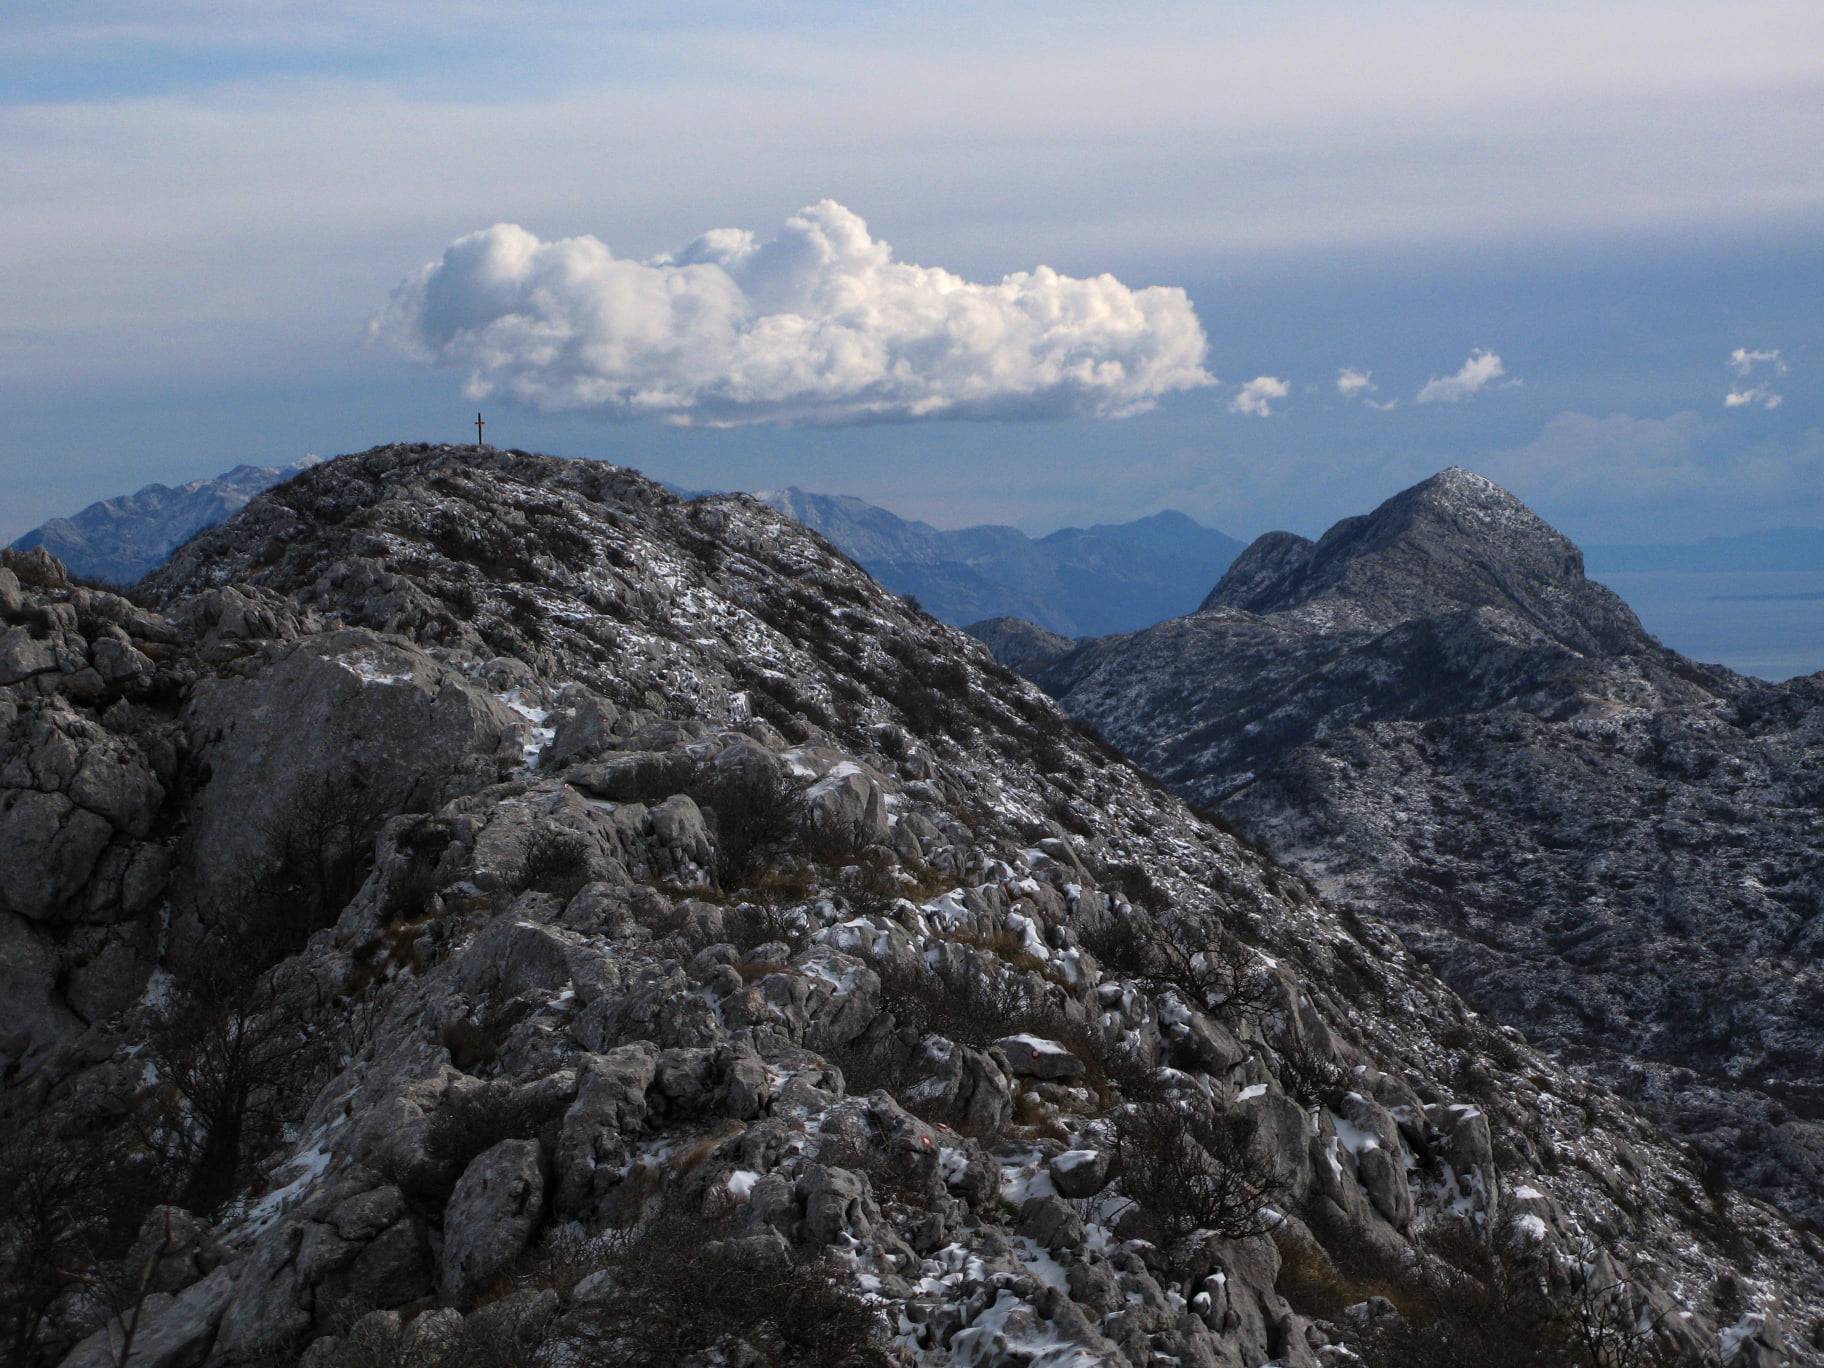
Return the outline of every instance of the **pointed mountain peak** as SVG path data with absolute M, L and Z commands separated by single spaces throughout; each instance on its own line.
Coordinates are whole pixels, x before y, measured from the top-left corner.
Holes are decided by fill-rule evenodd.
M 1453 465 L 1442 470 L 1411 488 L 1408 493 L 1428 492 L 1447 496 L 1495 498 L 1518 504 L 1519 500 L 1507 490 L 1488 478 L 1461 466 Z
M 1526 520 L 1549 536 L 1562 538 L 1517 497 L 1493 480 L 1460 466 L 1451 466 L 1387 500 L 1375 514 L 1405 508 L 1453 512 L 1472 511 L 1488 515 L 1509 516 Z
M 1650 648 L 1651 642 L 1630 610 L 1611 591 L 1586 579 L 1580 550 L 1507 490 L 1482 475 L 1453 466 L 1390 498 L 1371 513 L 1340 521 L 1314 543 L 1287 533 L 1268 534 L 1248 548 L 1207 598 L 1203 609 L 1236 608 L 1263 614 L 1313 608 L 1330 620 L 1366 628 L 1386 628 L 1411 619 L 1480 608 L 1509 611 L 1570 648 L 1595 655 Z

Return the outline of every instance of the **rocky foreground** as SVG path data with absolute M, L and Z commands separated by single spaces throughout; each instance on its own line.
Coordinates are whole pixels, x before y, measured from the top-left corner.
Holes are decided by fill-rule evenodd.
M 968 640 L 887 593 L 820 539 L 742 496 L 682 501 L 625 469 L 471 448 L 389 446 L 310 469 L 183 549 L 136 601 L 72 584 L 48 555 L 9 556 L 0 572 L 0 1062 L 5 1070 L 4 1334 L 18 1364 L 1036 1364 L 1823 1363 L 1824 1267 L 1817 1241 L 1761 1202 L 1706 1180 L 1702 1156 L 1464 1003 L 1377 922 L 1333 909 L 1304 881 L 1186 809 Z
M 1279 532 L 1259 539 L 1234 564 L 1197 614 L 1023 665 L 1076 715 L 1192 800 L 1210 805 L 1343 906 L 1385 919 L 1459 991 L 1560 1057 L 1586 1065 L 1700 1148 L 1716 1182 L 1733 1182 L 1824 1228 L 1824 677 L 1771 685 L 1691 661 L 1659 645 L 1612 592 L 1586 578 L 1578 549 L 1491 481 L 1452 469 L 1315 541 Z

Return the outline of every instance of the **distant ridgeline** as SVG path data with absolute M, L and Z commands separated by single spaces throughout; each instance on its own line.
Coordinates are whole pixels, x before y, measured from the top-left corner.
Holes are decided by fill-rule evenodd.
M 932 615 L 958 626 L 1001 617 L 1018 617 L 1070 638 L 1133 631 L 1193 610 L 1209 587 L 1241 552 L 1243 543 L 1172 509 L 1126 523 L 1066 528 L 1037 539 L 1008 526 L 982 525 L 947 531 L 904 519 L 856 498 L 815 494 L 791 488 L 757 493 L 758 498 L 830 540 L 893 592 L 915 596 Z
M 894 592 L 915 596 L 935 617 L 959 626 L 1002 616 L 1021 617 L 1070 638 L 1136 630 L 1191 610 L 1243 547 L 1241 542 L 1170 509 L 1129 523 L 1063 529 L 1036 539 L 1012 527 L 983 525 L 945 532 L 854 498 L 786 490 L 761 492 L 756 497 L 822 535 Z M 174 487 L 158 484 L 93 504 L 71 517 L 50 520 L 13 543 L 19 551 L 44 547 L 77 575 L 118 584 L 135 584 L 197 533 L 224 522 L 258 494 L 315 463 L 311 457 L 287 467 L 241 465 L 223 475 Z
M 261 492 L 318 463 L 319 457 L 308 456 L 286 467 L 241 465 L 217 477 L 194 480 L 176 487 L 153 483 L 135 493 L 93 503 L 71 517 L 52 519 L 19 538 L 12 547 L 22 551 L 44 548 L 78 576 L 129 586 L 166 561 L 174 551 L 199 532 L 222 523 Z

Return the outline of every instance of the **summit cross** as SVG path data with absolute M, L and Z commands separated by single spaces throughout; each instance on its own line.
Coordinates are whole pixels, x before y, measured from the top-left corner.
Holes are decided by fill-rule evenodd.
M 483 439 L 483 431 L 485 424 L 481 413 L 478 412 L 475 420 L 475 424 L 477 431 L 477 445 L 479 449 L 485 445 Z

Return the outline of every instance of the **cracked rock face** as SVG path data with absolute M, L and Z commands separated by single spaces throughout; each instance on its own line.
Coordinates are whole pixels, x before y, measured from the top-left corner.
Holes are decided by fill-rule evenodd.
M 885 592 L 830 547 L 739 496 L 681 501 L 631 471 L 472 448 L 386 446 L 305 472 L 190 544 L 150 584 L 147 654 L 172 685 L 134 703 L 77 702 L 38 675 L 6 693 L 9 726 L 72 711 L 76 767 L 38 764 L 10 730 L 5 766 L 79 772 L 129 740 L 159 781 L 162 805 L 142 836 L 121 825 L 53 917 L 7 912 L 29 939 L 7 971 L 36 984 L 46 957 L 76 954 L 65 928 L 143 929 L 148 992 L 62 1049 L 9 1057 L 8 1123 L 115 1128 L 167 1088 L 142 1059 L 161 996 L 183 997 L 196 940 L 158 934 L 173 906 L 206 938 L 226 910 L 209 891 L 229 859 L 252 863 L 294 772 L 358 750 L 375 798 L 358 880 L 317 917 L 298 947 L 246 973 L 271 987 L 245 1015 L 321 1048 L 262 1089 L 282 1117 L 234 1177 L 234 1192 L 160 1244 L 139 1325 L 161 1363 L 371 1363 L 374 1350 L 429 1357 L 439 1346 L 538 1341 L 549 1362 L 585 1358 L 644 1271 L 664 1263 L 667 1222 L 696 1222 L 685 1265 L 742 1274 L 692 1295 L 705 1316 L 752 1281 L 818 1269 L 889 1362 L 1148 1365 L 1344 1363 L 1358 1322 L 1331 1318 L 1288 1272 L 1310 1249 L 1406 1258 L 1426 1233 L 1456 1224 L 1486 1239 L 1513 1213 L 1565 1294 L 1599 1261 L 1630 1315 L 1665 1310 L 1668 1341 L 1716 1348 L 1714 1287 L 1727 1271 L 1743 1302 L 1736 1319 L 1807 1327 L 1824 1311 L 1817 1251 L 1778 1212 L 1734 1194 L 1726 1199 L 1737 1242 L 1694 1209 L 1691 1157 L 1629 1104 L 1473 1013 L 1388 931 L 1346 919 L 1290 871 L 1242 845 L 1071 729 L 1047 700 L 975 645 Z M 116 845 L 166 850 L 165 880 L 138 914 L 88 893 Z M 1134 1126 L 1146 1115 L 1199 1127 L 1188 1185 L 1148 1184 Z M 1218 1150 L 1251 1176 L 1243 1218 L 1180 1230 L 1178 1192 L 1204 1191 Z M 76 1365 L 105 1353 L 108 1310 L 72 1290 L 46 1324 Z M 1225 947 L 1229 978 L 1172 976 L 1133 945 Z M 16 590 L 21 614 L 70 600 L 51 582 Z M 761 1352 L 738 1335 L 717 1350 L 732 1362 Z
M 1823 937 L 1824 691 L 1816 677 L 1774 686 L 1684 659 L 1649 638 L 1614 594 L 1584 578 L 1577 549 L 1486 479 L 1450 470 L 1311 541 L 1283 533 L 1260 538 L 1233 566 L 1197 613 L 1027 669 L 1072 712 L 1190 798 L 1211 805 L 1353 912 L 1382 919 L 1468 998 L 1640 1102 L 1724 1167 L 1733 1183 L 1824 1220 L 1824 971 L 1816 951 Z

